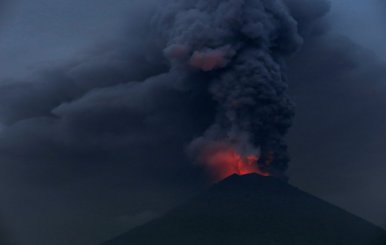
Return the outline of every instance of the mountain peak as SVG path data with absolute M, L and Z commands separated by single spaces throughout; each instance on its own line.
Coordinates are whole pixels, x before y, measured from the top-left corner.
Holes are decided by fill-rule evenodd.
M 286 182 L 282 179 L 272 176 L 263 176 L 256 173 L 252 173 L 243 175 L 234 174 L 217 183 L 217 185 L 231 185 L 235 186 L 242 185 L 246 186 L 250 185 L 255 187 L 255 188 L 259 185 L 264 185 L 277 183 L 281 182 L 284 183 Z
M 316 245 L 386 245 L 386 232 L 372 224 L 320 199 L 306 193 L 275 177 L 266 177 L 254 174 L 246 175 L 233 175 L 216 184 L 206 192 L 176 208 L 160 218 L 127 233 L 103 245 L 122 245 L 131 244 L 142 245 L 165 244 L 177 245 L 238 244 L 288 245 L 292 244 L 301 245 L 311 244 Z

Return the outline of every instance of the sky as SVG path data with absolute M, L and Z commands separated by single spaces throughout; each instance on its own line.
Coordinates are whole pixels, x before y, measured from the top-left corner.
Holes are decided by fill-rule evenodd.
M 159 216 L 168 209 L 199 192 L 208 185 L 200 167 L 190 161 L 186 149 L 188 142 L 205 130 L 213 119 L 212 101 L 202 97 L 205 89 L 195 84 L 196 94 L 176 83 L 172 89 L 164 85 L 175 76 L 168 75 L 148 79 L 169 69 L 160 46 L 162 37 L 148 25 L 156 1 L 115 1 L 111 4 L 101 0 L 16 0 L 3 3 L 0 21 L 0 224 L 8 243 L 13 245 L 36 244 L 42 245 L 95 244 Z M 288 76 L 289 92 L 296 105 L 296 115 L 287 139 L 291 158 L 288 171 L 290 183 L 298 187 L 386 228 L 385 162 L 386 128 L 385 100 L 386 84 L 386 3 L 381 0 L 358 1 L 332 0 L 329 12 L 322 18 L 309 25 L 307 17 L 298 17 L 304 23 L 304 43 L 302 49 L 286 59 Z M 316 13 L 328 11 L 323 0 L 314 0 Z M 299 12 L 305 2 L 299 0 L 288 0 Z M 143 87 L 130 82 L 148 80 Z
M 330 14 L 330 17 L 334 24 L 333 28 L 335 32 L 342 33 L 347 36 L 352 40 L 375 53 L 382 59 L 384 60 L 386 56 L 386 50 L 385 46 L 386 38 L 386 33 L 383 29 L 386 17 L 385 14 L 386 3 L 382 0 L 361 1 L 353 3 L 352 1 L 346 0 L 336 0 L 332 2 L 334 6 Z

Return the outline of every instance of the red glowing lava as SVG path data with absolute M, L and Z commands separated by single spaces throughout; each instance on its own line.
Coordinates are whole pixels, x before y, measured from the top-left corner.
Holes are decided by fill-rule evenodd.
M 236 151 L 230 147 L 222 147 L 220 148 L 212 149 L 206 152 L 203 161 L 215 181 L 221 180 L 234 174 L 243 175 L 254 173 L 264 176 L 270 176 L 270 172 L 260 169 L 257 163 L 260 158 L 256 155 L 251 154 L 244 156 L 240 154 Z

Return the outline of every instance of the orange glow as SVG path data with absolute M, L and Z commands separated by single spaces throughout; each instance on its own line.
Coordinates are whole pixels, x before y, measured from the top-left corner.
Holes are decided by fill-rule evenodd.
M 210 51 L 202 52 L 198 51 L 194 52 L 190 60 L 190 65 L 194 67 L 198 68 L 204 71 L 210 71 L 220 67 L 222 67 L 226 64 L 227 60 L 226 62 L 225 52 L 221 50 L 212 50 Z
M 230 147 L 222 147 L 205 151 L 203 162 L 206 166 L 210 172 L 215 181 L 221 180 L 234 174 L 243 175 L 254 173 L 264 176 L 270 176 L 270 172 L 260 169 L 257 163 L 260 158 L 256 155 L 251 154 L 246 156 L 243 156 Z

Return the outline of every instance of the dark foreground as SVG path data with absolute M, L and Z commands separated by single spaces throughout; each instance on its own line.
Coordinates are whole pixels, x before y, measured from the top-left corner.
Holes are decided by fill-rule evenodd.
M 203 194 L 168 213 L 163 217 L 128 232 L 114 239 L 102 245 L 223 245 L 227 244 L 294 245 L 386 245 L 386 232 L 380 228 L 360 218 L 272 177 L 262 177 L 251 173 L 251 175 L 239 176 L 234 175 L 219 183 Z

